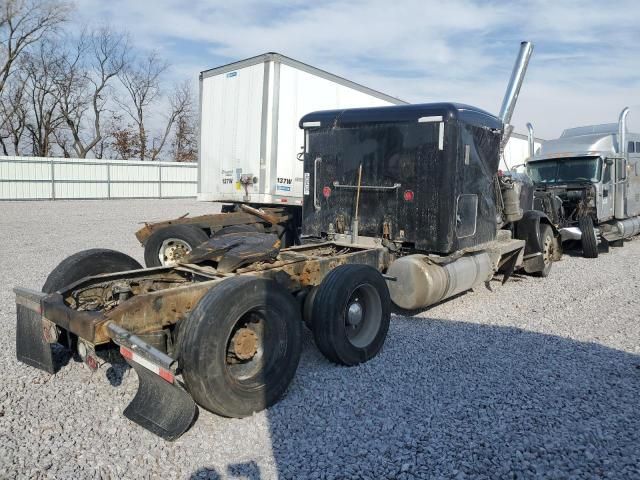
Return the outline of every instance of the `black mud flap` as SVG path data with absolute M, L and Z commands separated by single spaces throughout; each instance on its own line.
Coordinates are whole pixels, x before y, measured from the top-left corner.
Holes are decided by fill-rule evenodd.
M 505 261 L 501 267 L 503 271 L 503 277 L 502 284 L 505 284 L 514 272 L 518 259 L 522 249 L 518 249 L 508 255 L 509 256 Z
M 23 289 L 16 288 L 16 311 L 17 317 L 16 340 L 16 354 L 19 361 L 31 366 L 45 371 L 51 374 L 55 373 L 53 361 L 53 356 L 51 344 L 46 341 L 44 337 L 40 303 L 40 297 L 45 295 L 39 292 Z
M 170 383 L 148 369 L 134 361 L 126 359 L 129 364 L 137 373 L 139 380 L 139 386 L 136 395 L 123 412 L 126 417 L 144 428 L 168 441 L 172 441 L 180 437 L 191 425 L 195 419 L 197 408 L 195 403 L 190 394 L 175 383 Z

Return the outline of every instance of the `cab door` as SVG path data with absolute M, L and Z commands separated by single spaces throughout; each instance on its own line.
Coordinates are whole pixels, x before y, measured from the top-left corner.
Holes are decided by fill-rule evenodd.
M 612 162 L 608 159 L 604 159 L 603 164 L 602 182 L 598 187 L 596 202 L 597 214 L 598 220 L 606 220 L 613 217 L 614 213 L 615 197 L 615 162 Z

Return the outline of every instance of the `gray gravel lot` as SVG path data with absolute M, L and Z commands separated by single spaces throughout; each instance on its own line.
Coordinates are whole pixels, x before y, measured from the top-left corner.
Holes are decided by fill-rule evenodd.
M 0 202 L 0 319 L 4 332 L 0 353 L 0 478 L 372 478 L 640 478 L 640 240 L 631 241 L 594 261 L 567 255 L 547 279 L 518 276 L 503 286 L 497 281 L 412 317 L 394 316 L 387 341 L 380 355 L 365 365 L 352 368 L 333 366 L 318 353 L 307 330 L 299 371 L 285 398 L 273 408 L 244 420 L 222 419 L 203 410 L 193 428 L 177 441 L 169 444 L 131 423 L 120 414 L 138 388 L 135 372 L 121 368 L 92 371 L 72 361 L 53 377 L 15 361 L 15 310 L 11 289 L 15 284 L 39 289 L 49 271 L 65 257 L 81 249 L 100 246 L 119 249 L 142 261 L 142 251 L 133 235 L 139 221 L 215 211 L 214 205 L 185 200 L 125 200 L 121 201 Z

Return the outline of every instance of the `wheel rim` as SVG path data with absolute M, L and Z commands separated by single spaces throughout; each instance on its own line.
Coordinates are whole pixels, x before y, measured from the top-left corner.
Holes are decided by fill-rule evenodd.
M 267 308 L 257 307 L 241 315 L 234 325 L 227 340 L 225 364 L 226 371 L 233 381 L 245 387 L 252 388 L 258 387 L 264 383 L 268 372 L 277 366 L 280 360 L 284 357 L 286 349 L 282 347 L 286 342 L 286 328 L 284 328 L 284 320 L 280 320 L 276 312 L 267 312 Z M 272 322 L 267 322 L 267 318 L 272 319 Z
M 175 238 L 168 238 L 163 241 L 158 253 L 158 258 L 163 266 L 173 266 L 192 251 L 191 247 L 188 243 L 181 239 Z
M 379 332 L 382 322 L 382 303 L 377 291 L 371 284 L 362 284 L 355 289 L 350 296 L 345 309 L 344 320 L 345 330 L 347 338 L 352 345 L 358 348 L 365 348 L 373 342 Z

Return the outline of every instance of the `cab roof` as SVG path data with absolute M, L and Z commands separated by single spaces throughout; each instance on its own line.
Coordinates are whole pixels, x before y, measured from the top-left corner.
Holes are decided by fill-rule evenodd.
M 315 128 L 329 126 L 344 126 L 374 123 L 417 122 L 421 119 L 427 118 L 431 121 L 437 121 L 440 116 L 442 121 L 448 121 L 459 120 L 465 123 L 497 129 L 503 129 L 503 123 L 499 118 L 479 108 L 463 104 L 445 102 L 441 103 L 415 104 L 390 106 L 318 111 L 307 114 L 299 122 L 300 128 Z

